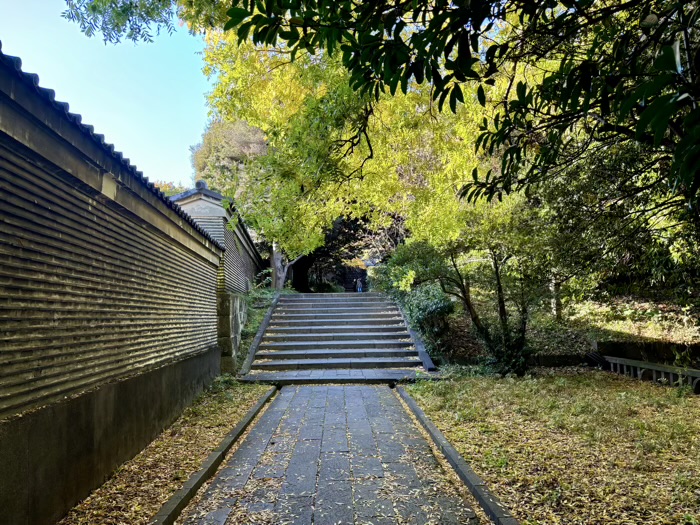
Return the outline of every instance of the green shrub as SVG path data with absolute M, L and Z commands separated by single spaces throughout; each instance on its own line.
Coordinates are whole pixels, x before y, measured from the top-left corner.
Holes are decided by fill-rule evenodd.
M 410 324 L 420 332 L 429 350 L 435 353 L 440 353 L 443 341 L 449 329 L 448 317 L 455 310 L 452 302 L 436 283 L 431 283 L 418 286 L 409 292 L 402 295 L 402 306 Z

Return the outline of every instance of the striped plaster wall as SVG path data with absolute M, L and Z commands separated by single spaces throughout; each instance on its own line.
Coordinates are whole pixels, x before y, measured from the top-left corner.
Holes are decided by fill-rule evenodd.
M 4 146 L 0 152 L 0 340 L 0 415 L 26 409 L 91 387 L 97 384 L 199 353 L 216 343 L 216 267 L 130 219 L 15 155 Z
M 255 283 L 256 276 L 262 269 L 259 262 L 260 258 L 254 248 L 247 246 L 246 240 L 240 231 L 244 226 L 238 222 L 235 231 L 227 227 L 224 232 L 226 250 L 224 258 L 225 290 L 229 293 L 244 293 L 250 290 L 251 285 Z
M 20 72 L 17 59 L 0 55 L 0 214 L 0 419 L 124 378 L 205 352 L 217 344 L 217 272 L 222 251 L 208 234 L 161 194 L 117 154 L 75 116 L 53 100 L 53 93 L 36 87 L 34 77 Z
M 238 221 L 233 229 L 228 227 L 228 222 L 231 217 L 231 212 L 222 208 L 222 203 L 217 201 L 216 204 L 205 196 L 199 195 L 200 201 L 196 192 L 191 190 L 193 194 L 184 199 L 177 201 L 185 210 L 189 212 L 199 226 L 205 230 L 215 239 L 226 248 L 223 259 L 223 263 L 219 270 L 219 292 L 233 294 L 247 293 L 255 282 L 256 277 L 263 269 L 263 262 L 261 257 L 251 240 L 243 223 Z

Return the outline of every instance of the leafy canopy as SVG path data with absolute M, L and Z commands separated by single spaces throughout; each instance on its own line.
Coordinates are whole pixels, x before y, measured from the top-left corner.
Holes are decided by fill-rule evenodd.
M 429 84 L 432 97 L 441 109 L 447 101 L 453 113 L 465 98 L 465 83 L 477 82 L 476 99 L 486 107 L 488 85 L 514 64 L 539 72 L 530 81 L 513 74 L 511 87 L 500 100 L 500 111 L 483 125 L 483 135 L 477 143 L 485 152 L 502 154 L 503 162 L 493 175 L 471 183 L 463 190 L 466 197 L 491 196 L 536 183 L 595 141 L 638 140 L 669 160 L 661 173 L 672 191 L 680 192 L 693 206 L 700 188 L 700 110 L 697 106 L 700 38 L 697 30 L 700 8 L 695 0 L 474 0 L 462 2 L 431 0 L 356 2 L 352 0 L 234 0 L 232 4 L 208 0 L 141 0 L 68 0 L 67 16 L 77 21 L 88 35 L 101 30 L 107 40 L 150 38 L 149 25 L 169 28 L 170 18 L 175 12 L 195 30 L 212 27 L 235 31 L 239 40 L 274 47 L 283 45 L 292 58 L 321 50 L 341 56 L 353 88 L 378 99 L 382 93 L 408 92 L 411 82 Z

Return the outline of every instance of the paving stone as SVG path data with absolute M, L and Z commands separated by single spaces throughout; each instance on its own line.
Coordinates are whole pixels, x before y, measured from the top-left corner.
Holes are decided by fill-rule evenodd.
M 389 434 L 396 435 L 396 430 L 394 427 L 393 423 L 384 417 L 378 417 L 370 419 L 370 423 L 372 430 L 376 433 L 384 433 Z
M 314 424 L 310 424 L 306 423 L 301 429 L 299 435 L 299 439 L 306 440 L 320 440 L 323 435 L 323 427 L 322 423 Z
M 457 525 L 472 524 L 476 525 L 478 521 L 473 510 L 467 507 L 464 502 L 455 502 L 455 498 L 448 498 L 444 496 L 438 495 L 436 499 L 436 507 L 438 510 L 440 525 Z
M 381 458 L 384 463 L 392 463 L 400 461 L 406 454 L 406 450 L 402 443 L 393 435 L 389 434 L 381 434 L 376 438 L 377 449 Z
M 350 459 L 346 453 L 322 453 L 320 458 L 319 483 L 336 480 L 347 480 L 351 479 Z
M 424 484 L 418 475 L 414 467 L 410 464 L 406 462 L 397 462 L 395 463 L 387 463 L 385 468 L 386 472 L 390 473 L 391 477 L 399 483 L 396 489 L 397 494 L 406 495 L 415 495 L 416 490 L 421 490 L 424 486 Z
M 342 483 L 331 481 L 323 482 L 319 481 L 315 500 L 314 525 L 327 525 L 348 524 L 354 523 L 354 509 L 352 497 L 352 489 L 349 482 Z
M 377 419 L 383 417 L 383 411 L 381 406 L 378 401 L 370 402 L 365 401 L 365 409 L 367 414 L 370 419 Z
M 352 461 L 352 473 L 354 478 L 356 479 L 372 477 L 377 478 L 384 478 L 384 469 L 380 458 L 378 457 L 354 455 Z
M 301 466 L 310 465 L 315 466 L 319 460 L 321 449 L 321 444 L 320 440 L 299 440 L 296 445 L 292 456 L 289 465 L 290 468 L 297 465 Z
M 397 523 L 395 516 L 376 516 L 366 517 L 358 515 L 356 523 L 360 524 L 375 525 L 396 525 Z
M 313 469 L 309 468 L 305 469 L 287 469 L 285 480 L 281 488 L 281 493 L 286 495 L 301 496 L 312 496 L 316 491 L 317 471 L 315 467 Z
M 371 456 L 379 454 L 375 441 L 371 434 L 369 435 L 351 435 L 349 442 L 349 448 L 352 454 L 360 456 Z
M 312 525 L 313 513 L 313 496 L 292 496 L 282 494 L 275 507 L 275 511 L 280 525 Z
M 396 523 L 392 502 L 389 498 L 382 496 L 381 489 L 383 485 L 381 480 L 373 479 L 367 479 L 356 482 L 353 497 L 356 515 L 359 523 L 364 523 L 368 521 L 375 522 L 374 518 L 385 517 L 392 523 Z
M 253 478 L 257 479 L 278 478 L 284 477 L 288 461 L 285 457 L 277 454 L 272 456 L 271 462 L 268 464 L 260 464 L 253 470 Z
M 424 451 L 422 450 L 412 450 L 410 454 L 417 468 L 431 470 L 439 468 L 439 463 L 433 454 L 431 449 L 428 446 L 428 449 Z
M 400 517 L 403 523 L 413 525 L 425 525 L 430 522 L 437 524 L 438 516 L 423 508 L 423 502 L 416 498 L 408 498 L 404 500 L 393 501 L 393 506 L 395 511 Z
M 343 408 L 328 407 L 329 412 L 326 417 L 324 421 L 324 425 L 325 429 L 330 430 L 339 430 L 344 432 L 347 427 L 347 419 Z
M 207 494 L 227 493 L 231 493 L 245 486 L 255 466 L 253 465 L 243 467 L 239 466 L 234 468 L 226 469 L 219 474 L 212 483 L 207 490 Z
M 326 397 L 325 388 L 323 394 L 315 395 L 311 398 L 309 406 L 312 408 L 325 408 L 327 402 Z
M 320 441 L 299 441 L 287 468 L 285 482 L 282 487 L 283 494 L 290 494 L 299 496 L 304 495 L 308 496 L 314 494 L 316 487 L 316 483 L 318 471 L 318 465 L 320 454 Z
M 347 435 L 345 430 L 335 429 L 324 429 L 323 437 L 321 443 L 321 452 L 349 452 L 349 449 Z
M 202 525 L 225 525 L 227 518 L 231 511 L 231 508 L 223 508 L 212 511 L 202 518 L 193 522 Z
M 325 393 L 324 396 L 319 398 L 315 397 L 310 398 L 309 403 L 307 407 L 306 414 L 307 419 L 318 419 L 321 421 L 323 421 L 325 417 L 326 404 L 327 404 Z

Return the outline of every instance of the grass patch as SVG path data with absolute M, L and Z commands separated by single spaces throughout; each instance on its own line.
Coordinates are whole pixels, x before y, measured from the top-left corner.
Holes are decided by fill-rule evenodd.
M 687 391 L 662 387 L 603 372 L 580 369 L 553 370 L 540 377 L 509 379 L 461 375 L 442 382 L 423 382 L 407 388 L 439 428 L 523 524 L 622 525 L 641 523 L 648 525 L 687 525 L 700 523 L 700 397 L 689 395 Z
M 224 437 L 270 387 L 240 383 L 229 376 L 221 376 L 185 410 L 179 418 L 136 456 L 119 467 L 105 483 L 69 512 L 57 525 L 130 524 L 146 524 L 174 492 L 199 468 L 204 460 L 219 444 Z
M 570 303 L 566 308 L 563 322 L 556 322 L 548 308 L 534 308 L 531 313 L 527 331 L 528 346 L 535 356 L 583 356 L 592 351 L 592 341 L 641 342 L 662 342 L 679 345 L 700 344 L 700 317 L 696 306 L 646 300 L 628 296 L 608 299 L 604 302 L 590 300 Z M 455 313 L 448 318 L 449 332 L 444 338 L 443 354 L 449 360 L 456 362 L 476 362 L 488 354 L 484 346 L 473 333 L 461 307 L 457 305 Z M 492 324 L 496 322 L 493 312 L 481 304 L 481 309 L 485 312 L 484 319 Z
M 700 321 L 698 317 L 698 309 L 689 305 L 647 301 L 630 297 L 616 297 L 605 302 L 585 301 L 570 304 L 567 308 L 568 324 L 586 332 L 598 341 L 617 340 L 634 341 L 655 340 L 681 344 L 700 343 Z

